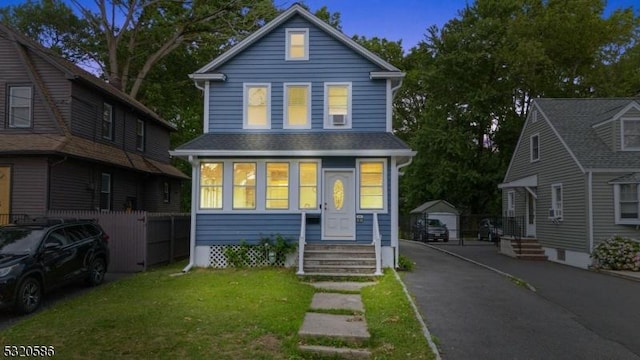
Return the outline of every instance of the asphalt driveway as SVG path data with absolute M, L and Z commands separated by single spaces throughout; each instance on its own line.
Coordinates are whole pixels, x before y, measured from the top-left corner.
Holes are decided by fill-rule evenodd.
M 402 240 L 399 253 L 406 255 L 416 263 L 415 271 L 406 274 L 404 280 L 409 290 L 415 297 L 418 306 L 445 359 L 640 359 L 640 310 L 640 283 L 547 262 L 532 262 L 515 260 L 498 254 L 493 245 L 475 246 L 437 245 L 520 278 L 531 284 L 537 291 L 517 284 L 500 274 L 419 243 Z

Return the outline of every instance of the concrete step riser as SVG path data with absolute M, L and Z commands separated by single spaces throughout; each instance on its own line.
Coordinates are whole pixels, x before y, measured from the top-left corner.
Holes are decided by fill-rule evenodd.
M 305 250 L 322 250 L 343 251 L 347 251 L 351 250 L 358 251 L 376 251 L 372 245 L 323 245 L 307 244 L 305 246 Z
M 305 275 L 322 274 L 326 273 L 347 274 L 355 274 L 360 275 L 367 274 L 372 275 L 375 271 L 375 267 L 364 267 L 352 268 L 338 267 L 316 266 L 311 266 L 309 267 L 305 266 L 304 269 Z
M 315 251 L 305 251 L 305 258 L 327 258 L 331 259 L 340 258 L 375 258 L 375 253 L 367 252 L 347 252 L 349 253 L 341 252 L 337 252 Z
M 311 267 L 327 265 L 342 266 L 344 265 L 355 266 L 375 267 L 375 259 L 349 259 L 351 260 L 343 259 L 318 259 L 312 258 L 314 259 L 305 259 L 304 265 Z

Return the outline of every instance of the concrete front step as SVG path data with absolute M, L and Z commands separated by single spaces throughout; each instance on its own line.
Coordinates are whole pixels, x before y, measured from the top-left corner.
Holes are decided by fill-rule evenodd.
M 360 250 L 310 250 L 305 248 L 305 257 L 324 258 L 348 257 L 357 258 L 375 258 L 375 252 L 364 251 Z
M 309 267 L 329 265 L 354 265 L 368 267 L 375 266 L 375 258 L 319 258 L 312 257 L 308 258 L 305 258 L 304 265 Z
M 307 266 L 305 263 L 304 269 L 305 275 L 316 275 L 322 273 L 328 273 L 360 275 L 373 275 L 375 271 L 375 266 L 346 265 L 334 265 L 312 266 Z
M 366 349 L 342 348 L 328 346 L 310 345 L 300 345 L 299 349 L 305 352 L 325 356 L 332 356 L 340 358 L 349 359 L 369 359 L 372 355 L 370 351 Z
M 375 252 L 373 245 L 367 244 L 325 244 L 309 243 L 305 245 L 305 250 L 325 250 L 332 251 L 336 250 L 341 251 L 368 251 Z

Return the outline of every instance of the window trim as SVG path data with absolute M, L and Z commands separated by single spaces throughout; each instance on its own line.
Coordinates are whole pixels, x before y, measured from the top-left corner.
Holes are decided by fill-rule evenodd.
M 285 33 L 286 33 L 285 38 L 285 61 L 309 61 L 309 28 L 286 28 Z M 298 34 L 301 33 L 304 35 L 304 56 L 300 58 L 292 58 L 290 54 L 290 38 L 291 34 Z
M 258 181 L 260 176 L 259 173 L 257 161 L 240 160 L 232 162 L 231 171 L 232 180 L 231 187 L 232 191 L 231 198 L 232 206 L 232 210 L 256 210 L 258 207 L 259 198 L 258 189 Z M 235 164 L 253 164 L 255 173 L 254 186 L 248 185 L 236 185 L 235 180 Z M 254 189 L 254 202 L 253 207 L 235 207 L 235 191 L 236 187 L 242 187 L 246 188 L 253 187 Z M 223 189 L 223 195 L 224 193 L 224 187 Z
M 389 185 L 388 180 L 388 162 L 386 158 L 356 158 L 355 180 L 356 186 L 356 212 L 365 214 L 376 213 L 388 213 L 388 189 Z M 379 209 L 363 208 L 361 206 L 361 201 L 360 197 L 361 187 L 360 177 L 361 173 L 361 164 L 366 163 L 379 163 L 383 163 L 382 172 L 383 207 Z
M 311 121 L 312 122 L 311 110 L 312 106 L 311 102 L 312 96 L 312 84 L 308 82 L 288 82 L 283 84 L 283 129 L 312 129 Z M 305 125 L 290 125 L 288 115 L 288 96 L 290 87 L 307 87 L 307 107 L 306 111 L 307 121 Z
M 631 121 L 640 122 L 640 117 L 621 117 L 620 120 L 620 147 L 622 151 L 640 151 L 640 144 L 639 146 L 631 147 L 626 147 L 624 141 L 624 125 L 625 121 Z
M 197 169 L 198 176 L 197 177 L 197 187 L 198 191 L 197 206 L 198 211 L 224 210 L 225 199 L 226 198 L 224 188 L 225 190 L 224 184 L 228 181 L 225 175 L 225 170 L 227 166 L 224 161 L 219 161 L 216 160 L 212 161 L 202 161 L 198 164 Z M 203 185 L 201 179 L 202 181 L 202 166 L 205 164 L 220 164 L 222 167 L 222 181 L 220 185 Z M 203 207 L 202 202 L 202 191 L 203 187 L 219 187 L 221 192 L 221 196 L 220 207 Z
M 324 129 L 352 129 L 352 82 L 324 82 L 324 105 L 323 109 Z M 329 110 L 329 101 L 328 90 L 330 86 L 347 86 L 347 120 L 344 126 L 339 126 L 334 125 L 330 119 Z
M 33 86 L 29 85 L 8 85 L 7 98 L 7 106 L 8 110 L 7 115 L 7 127 L 13 129 L 27 129 L 33 127 L 33 115 L 34 99 L 34 95 Z M 29 124 L 25 126 L 18 125 L 12 124 L 12 120 L 14 111 L 14 108 L 19 108 L 16 106 L 12 106 L 12 102 L 14 97 L 12 94 L 12 89 L 18 89 L 20 88 L 29 89 L 30 95 L 29 104 L 28 108 L 29 112 L 28 120 Z
M 253 83 L 243 83 L 243 101 L 242 105 L 243 115 L 243 129 L 271 129 L 271 83 Z M 267 91 L 266 100 L 266 125 L 253 125 L 249 124 L 248 119 L 248 90 L 253 87 L 266 87 Z
M 614 196 L 614 209 L 615 225 L 640 225 L 640 183 L 628 182 L 630 183 L 615 183 L 613 188 Z M 629 218 L 621 218 L 620 185 L 634 185 L 634 183 L 637 187 L 637 192 L 636 194 L 638 202 L 638 218 L 633 219 Z
M 145 150 L 146 130 L 145 121 L 140 119 L 137 119 L 136 124 L 136 149 L 140 151 L 144 151 Z M 141 133 L 138 131 L 141 130 Z
M 530 162 L 532 163 L 540 161 L 540 152 L 541 148 L 540 143 L 540 137 L 539 133 L 536 133 L 531 135 L 529 140 L 530 150 Z M 537 140 L 537 157 L 534 157 L 534 146 L 533 139 L 536 138 Z
M 564 217 L 563 207 L 564 209 L 564 199 L 563 184 L 561 183 L 551 184 L 551 206 L 550 210 L 554 210 L 554 212 L 560 212 L 560 216 L 549 216 L 550 219 L 554 219 L 562 221 Z M 560 206 L 558 209 L 558 200 L 556 197 L 556 189 L 560 189 Z
M 198 190 L 198 205 L 196 211 L 199 214 L 217 214 L 222 213 L 245 214 L 273 214 L 277 213 L 288 214 L 300 214 L 301 210 L 307 213 L 319 214 L 321 211 L 317 206 L 320 202 L 321 191 L 320 187 L 321 185 L 322 161 L 318 158 L 262 158 L 258 159 L 254 158 L 226 158 L 224 159 L 202 159 L 197 167 L 196 185 Z M 289 187 L 289 209 L 266 209 L 266 162 L 285 162 L 289 163 L 289 178 L 290 182 Z M 256 173 L 256 209 L 234 209 L 232 201 L 233 189 L 233 172 L 232 163 L 249 162 L 257 164 Z M 222 200 L 222 207 L 218 208 L 202 208 L 200 200 L 201 178 L 201 166 L 205 163 L 222 163 L 223 169 Z M 298 208 L 299 202 L 299 163 L 316 163 L 317 169 L 316 179 L 317 189 L 316 194 L 316 208 L 302 209 Z
M 291 200 L 290 202 L 291 194 L 291 163 L 286 161 L 266 161 L 265 164 L 265 210 L 286 210 L 290 209 L 291 205 Z M 268 192 L 269 188 L 280 188 L 284 186 L 279 186 L 269 185 L 268 178 L 269 177 L 268 170 L 269 164 L 286 164 L 287 168 L 287 183 L 286 187 L 287 191 L 286 199 L 287 205 L 286 207 L 268 207 L 268 200 L 286 200 L 279 198 L 268 198 Z M 256 180 L 258 180 L 257 177 L 256 175 Z
M 322 170 L 319 161 L 303 159 L 295 162 L 297 175 L 296 186 L 297 189 L 296 206 L 298 210 L 304 211 L 311 212 L 319 210 L 318 206 L 320 203 L 320 198 L 321 192 L 320 188 L 321 174 Z M 302 189 L 301 180 L 300 164 L 316 164 L 316 181 L 315 185 L 316 195 L 316 201 L 313 207 L 308 208 L 304 208 L 300 206 L 301 189 Z
M 106 140 L 110 140 L 113 141 L 114 139 L 114 119 L 115 121 L 114 107 L 112 104 L 105 102 L 103 104 L 101 124 L 101 138 Z M 104 130 L 104 126 L 105 122 L 109 122 L 109 134 L 105 137 Z M 109 107 L 110 111 L 109 121 L 105 121 L 105 114 L 107 107 L 108 109 Z
M 109 211 L 112 209 L 113 181 L 112 174 L 107 172 L 102 172 L 101 175 L 100 197 L 99 202 L 99 207 L 101 211 Z M 102 185 L 105 176 L 108 178 L 108 182 L 109 186 L 108 191 L 104 191 L 104 189 Z M 107 194 L 107 201 L 106 208 L 102 206 L 102 194 Z

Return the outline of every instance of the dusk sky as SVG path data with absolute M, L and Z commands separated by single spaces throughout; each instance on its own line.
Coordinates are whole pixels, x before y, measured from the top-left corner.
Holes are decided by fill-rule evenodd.
M 343 31 L 347 36 L 358 35 L 363 35 L 367 37 L 381 37 L 395 41 L 401 39 L 405 50 L 412 48 L 423 39 L 427 28 L 434 24 L 440 27 L 449 20 L 457 16 L 459 10 L 464 8 L 467 3 L 473 3 L 473 1 L 463 0 L 369 0 L 365 1 L 355 0 L 304 0 L 313 12 L 324 5 L 332 12 L 340 12 Z M 607 14 L 614 9 L 620 8 L 633 7 L 637 15 L 640 10 L 640 0 L 608 0 L 607 5 Z M 296 1 L 290 1 L 276 0 L 276 5 L 286 8 Z

